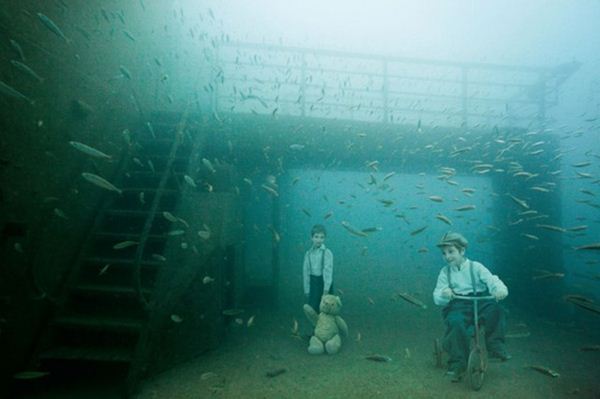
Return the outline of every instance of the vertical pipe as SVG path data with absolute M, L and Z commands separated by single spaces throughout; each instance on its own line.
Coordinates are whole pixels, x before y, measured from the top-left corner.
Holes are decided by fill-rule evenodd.
M 463 126 L 466 127 L 468 124 L 468 108 L 467 110 L 468 104 L 468 71 L 466 66 L 461 67 L 462 77 L 462 121 Z
M 383 122 L 386 123 L 389 121 L 389 110 L 388 106 L 389 98 L 389 92 L 388 65 L 388 61 L 383 59 L 382 64 L 383 82 L 382 86 L 383 106 Z
M 280 264 L 279 259 L 279 242 L 274 237 L 272 240 L 272 258 L 271 256 L 272 267 L 271 298 L 273 307 L 278 308 L 279 288 Z M 280 232 L 280 208 L 279 197 L 273 197 L 272 206 L 272 225 L 275 232 Z
M 301 109 L 301 115 L 303 118 L 306 114 L 306 108 L 305 110 L 306 105 L 305 101 L 306 83 L 306 63 L 305 54 L 303 51 L 301 54 L 301 64 L 300 93 L 300 97 L 301 103 L 300 101 Z

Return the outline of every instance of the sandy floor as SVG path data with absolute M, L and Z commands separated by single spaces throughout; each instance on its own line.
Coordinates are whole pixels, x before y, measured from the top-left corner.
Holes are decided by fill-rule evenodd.
M 257 311 L 254 325 L 249 328 L 232 323 L 228 337 L 220 348 L 197 359 L 148 380 L 143 385 L 137 399 L 164 398 L 364 398 L 369 397 L 392 398 L 461 398 L 468 397 L 495 398 L 600 398 L 600 352 L 583 352 L 578 349 L 584 345 L 599 344 L 598 335 L 594 337 L 582 331 L 537 320 L 525 320 L 512 313 L 508 330 L 523 329 L 518 324 L 525 322 L 531 335 L 527 337 L 510 339 L 508 348 L 514 358 L 504 363 L 490 363 L 481 392 L 472 392 L 466 382 L 452 383 L 444 377 L 445 369 L 434 367 L 431 342 L 443 332 L 438 308 L 423 310 L 407 305 L 401 312 L 353 315 L 344 314 L 351 330 L 341 353 L 334 356 L 309 356 L 306 351 L 306 342 L 290 336 L 294 317 L 301 322 L 301 331 L 308 332 L 308 326 L 299 313 L 281 311 L 273 313 Z M 524 367 L 528 365 L 543 365 L 561 373 L 560 378 L 553 378 Z M 392 357 L 392 362 L 382 363 L 366 360 L 364 356 L 374 352 Z M 285 372 L 275 377 L 267 377 L 267 372 L 283 368 Z

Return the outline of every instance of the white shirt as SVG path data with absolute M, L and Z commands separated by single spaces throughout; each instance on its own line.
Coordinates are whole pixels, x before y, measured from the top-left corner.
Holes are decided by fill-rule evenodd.
M 487 290 L 492 295 L 498 292 L 502 292 L 509 293 L 506 285 L 500 280 L 498 276 L 494 275 L 482 264 L 478 262 L 466 259 L 459 267 L 447 265 L 442 268 L 438 276 L 437 283 L 433 293 L 433 300 L 436 305 L 444 306 L 448 304 L 449 300 L 441 295 L 442 291 L 446 288 L 451 288 L 456 295 L 468 295 L 473 294 L 473 287 L 470 268 L 473 268 L 475 283 L 475 288 L 478 294 Z M 450 268 L 451 280 L 451 286 L 449 286 L 447 268 Z
M 303 265 L 303 273 L 304 293 L 308 294 L 310 290 L 310 275 L 319 276 L 323 275 L 324 285 L 324 293 L 329 291 L 332 283 L 333 271 L 333 255 L 331 250 L 327 249 L 323 243 L 319 248 L 314 248 L 312 247 L 305 253 Z

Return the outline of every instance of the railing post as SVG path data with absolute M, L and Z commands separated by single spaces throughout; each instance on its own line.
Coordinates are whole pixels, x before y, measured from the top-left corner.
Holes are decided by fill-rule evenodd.
M 305 107 L 306 107 L 305 97 L 306 89 L 306 63 L 305 52 L 301 52 L 301 73 L 300 92 L 300 96 L 301 116 L 305 117 L 304 116 L 306 115 L 306 111 Z
M 462 84 L 462 123 L 465 128 L 468 124 L 468 71 L 466 66 L 461 67 L 462 77 L 461 76 Z
M 545 72 L 541 72 L 539 75 L 539 81 L 537 89 L 538 91 L 537 95 L 538 99 L 538 113 L 537 117 L 540 128 L 545 128 L 546 101 L 546 88 L 547 80 Z
M 383 123 L 389 123 L 389 90 L 388 65 L 388 61 L 384 59 L 382 62 L 382 67 L 383 81 L 382 85 L 383 107 Z

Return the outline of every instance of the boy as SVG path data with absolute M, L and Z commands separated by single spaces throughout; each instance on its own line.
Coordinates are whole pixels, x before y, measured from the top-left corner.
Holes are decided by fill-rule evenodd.
M 312 247 L 305 253 L 303 264 L 303 277 L 305 301 L 318 313 L 322 295 L 332 294 L 333 260 L 333 255 L 331 251 L 325 247 L 324 243 L 326 235 L 325 227 L 321 225 L 315 225 L 311 230 Z
M 511 358 L 504 348 L 505 322 L 505 310 L 496 302 L 505 298 L 508 294 L 508 290 L 504 283 L 481 263 L 469 260 L 465 256 L 465 251 L 469 242 L 460 234 L 453 232 L 447 232 L 437 245 L 441 249 L 443 257 L 447 264 L 440 272 L 437 280 L 437 284 L 433 292 L 433 298 L 436 305 L 445 306 L 442 311 L 443 317 L 447 328 L 443 340 L 443 348 L 449 355 L 447 374 L 454 383 L 460 381 L 466 369 L 469 350 L 470 337 L 467 332 L 467 327 L 473 324 L 473 305 L 471 301 L 453 299 L 454 295 L 471 296 L 484 296 L 491 295 L 495 297 L 497 301 L 489 300 L 479 302 L 479 318 L 485 325 L 485 338 L 489 357 L 505 361 Z

